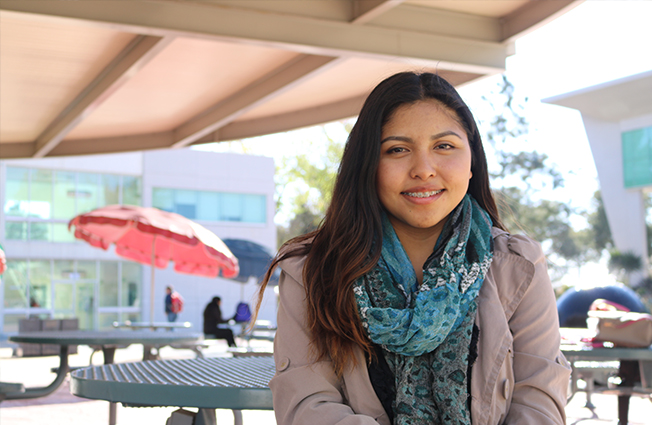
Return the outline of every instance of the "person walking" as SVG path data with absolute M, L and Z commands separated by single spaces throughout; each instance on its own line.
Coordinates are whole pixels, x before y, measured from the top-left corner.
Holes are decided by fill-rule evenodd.
M 166 312 L 168 322 L 176 322 L 178 315 L 183 309 L 183 299 L 179 293 L 175 291 L 172 286 L 166 286 L 165 309 L 165 314 Z

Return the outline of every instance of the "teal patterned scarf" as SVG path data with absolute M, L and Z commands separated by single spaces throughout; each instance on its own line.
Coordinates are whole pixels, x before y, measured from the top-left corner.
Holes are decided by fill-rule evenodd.
M 354 292 L 363 325 L 371 341 L 381 346 L 386 361 L 394 376 L 395 398 L 393 405 L 394 425 L 415 424 L 470 424 L 467 382 L 469 350 L 476 308 L 476 298 L 493 257 L 493 241 L 491 235 L 491 219 L 472 197 L 467 195 L 451 213 L 432 253 L 423 266 L 423 284 L 419 286 L 411 263 L 387 217 L 383 216 L 383 236 L 381 257 L 375 267 L 355 283 Z

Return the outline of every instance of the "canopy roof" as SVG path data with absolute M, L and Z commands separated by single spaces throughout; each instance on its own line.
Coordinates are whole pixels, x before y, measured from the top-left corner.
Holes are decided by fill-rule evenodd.
M 610 122 L 617 122 L 652 114 L 652 71 L 649 71 L 633 75 L 552 97 L 542 100 L 545 102 L 579 110 L 584 115 Z
M 457 1 L 453 0 L 180 0 L 116 1 L 0 0 L 0 158 L 24 158 L 186 147 L 193 144 L 231 140 L 279 132 L 355 116 L 372 87 L 390 74 L 403 70 L 435 70 L 457 86 L 502 71 L 516 38 L 564 13 L 582 1 L 562 0 Z

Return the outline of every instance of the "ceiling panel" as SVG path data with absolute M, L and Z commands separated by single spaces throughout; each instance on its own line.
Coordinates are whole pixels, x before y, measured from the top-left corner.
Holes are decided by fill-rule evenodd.
M 388 75 L 403 70 L 435 70 L 457 86 L 502 71 L 516 37 L 565 13 L 582 1 L 560 0 L 455 1 L 451 0 L 336 0 L 314 1 L 278 0 L 152 0 L 148 1 L 62 0 L 0 0 L 0 158 L 38 157 L 182 147 L 214 140 L 226 140 L 289 130 L 355 115 L 369 90 Z
M 136 35 L 127 33 L 48 19 L 37 19 L 3 11 L 0 15 L 0 49 L 2 56 L 0 62 L 0 140 L 11 142 L 33 141 L 47 126 L 101 71 Z
M 172 130 L 216 103 L 234 94 L 265 74 L 269 70 L 280 66 L 298 54 L 291 52 L 254 46 L 232 44 L 195 39 L 177 38 L 135 76 L 69 134 L 68 139 L 104 137 Z
M 313 108 L 323 104 L 329 104 L 362 95 L 366 95 L 382 80 L 395 73 L 411 70 L 421 72 L 438 72 L 456 85 L 478 77 L 476 74 L 466 74 L 443 71 L 397 62 L 388 62 L 369 59 L 354 58 L 339 62 L 326 72 L 322 73 L 299 85 L 292 90 L 241 116 L 238 120 L 247 120 L 287 113 L 297 109 L 296 105 L 301 105 L 301 109 Z

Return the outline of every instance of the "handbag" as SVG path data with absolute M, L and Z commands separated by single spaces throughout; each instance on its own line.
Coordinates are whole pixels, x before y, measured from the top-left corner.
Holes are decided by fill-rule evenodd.
M 646 348 L 652 345 L 652 315 L 644 313 L 626 311 L 623 307 L 603 299 L 599 299 L 594 301 L 588 313 L 587 326 L 595 333 L 594 340 L 612 342 L 615 346 Z

